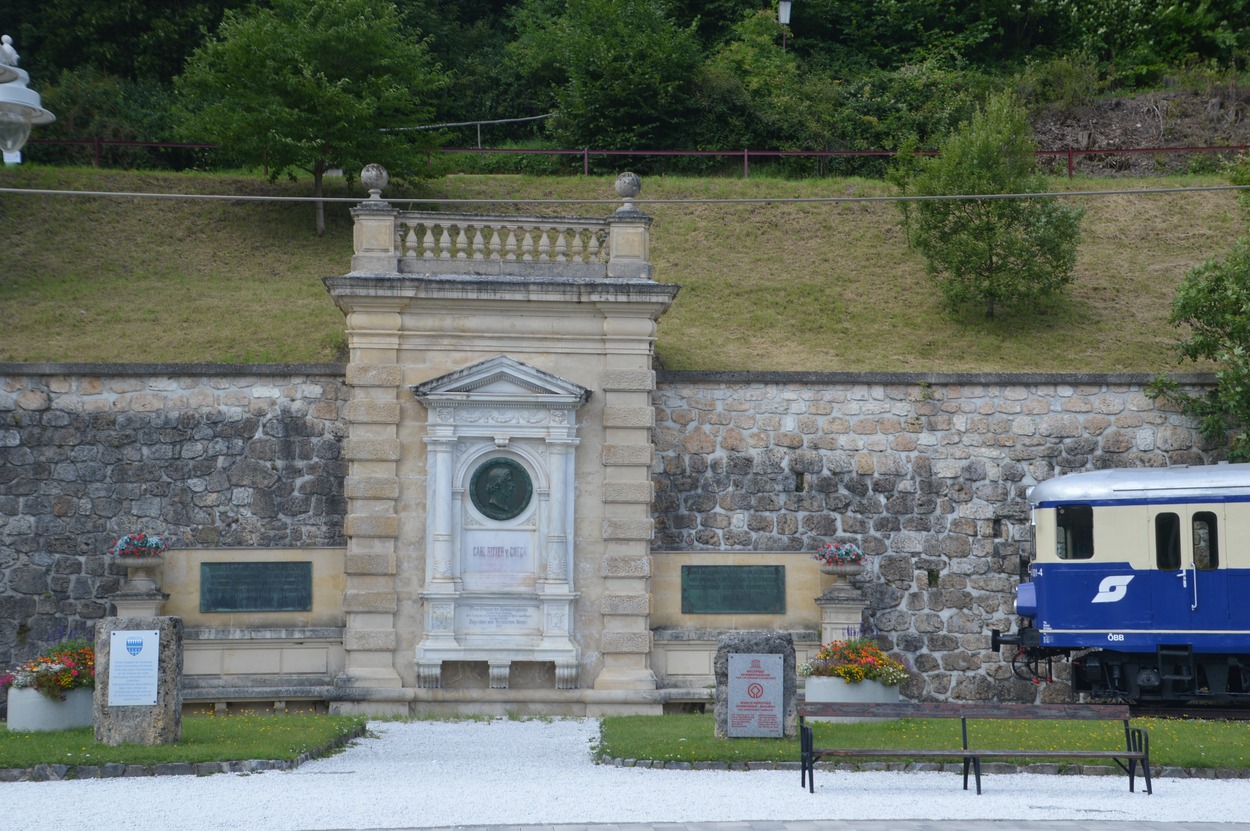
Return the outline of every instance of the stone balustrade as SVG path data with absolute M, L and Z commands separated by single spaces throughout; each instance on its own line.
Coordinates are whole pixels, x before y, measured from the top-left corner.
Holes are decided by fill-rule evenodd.
M 401 272 L 423 271 L 428 265 L 422 261 L 436 260 L 441 272 L 455 261 L 477 263 L 485 261 L 508 262 L 570 263 L 597 266 L 601 271 L 609 256 L 610 225 L 607 220 L 530 217 L 496 217 L 418 212 L 400 212 L 395 219 Z
M 520 278 L 526 280 L 650 280 L 649 245 L 650 217 L 637 210 L 632 201 L 640 186 L 631 173 L 618 178 L 617 191 L 625 203 L 607 218 L 520 216 L 488 216 L 471 214 L 397 210 L 380 197 L 387 178 L 376 170 L 369 198 L 352 210 L 355 223 L 352 274 L 435 275 L 454 279 L 459 276 Z

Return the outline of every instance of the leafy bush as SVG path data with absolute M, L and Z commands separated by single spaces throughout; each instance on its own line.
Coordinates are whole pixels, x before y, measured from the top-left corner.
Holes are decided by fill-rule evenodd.
M 0 691 L 12 686 L 18 688 L 33 688 L 51 698 L 64 700 L 67 691 L 79 688 L 93 688 L 95 684 L 95 657 L 92 645 L 82 639 L 74 639 L 61 642 L 47 649 L 39 656 L 21 664 L 12 673 L 0 674 Z

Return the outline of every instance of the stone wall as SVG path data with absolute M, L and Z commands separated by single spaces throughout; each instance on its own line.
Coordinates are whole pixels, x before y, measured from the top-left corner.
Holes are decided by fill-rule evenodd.
M 1202 444 L 1188 419 L 1143 394 L 1149 376 L 1038 375 L 1032 376 L 689 373 L 661 372 L 656 396 L 655 553 L 707 550 L 811 551 L 832 537 L 856 540 L 872 560 L 867 572 L 853 580 L 868 597 L 870 626 L 922 673 L 904 691 L 914 697 L 977 699 L 992 696 L 1033 700 L 1036 688 L 1012 679 L 1010 668 L 988 649 L 990 628 L 1014 630 L 1013 588 L 1028 566 L 1032 538 L 1027 493 L 1031 485 L 1059 474 L 1095 468 L 1211 463 L 1220 457 Z M 1054 685 L 1044 694 L 1063 696 L 1063 685 Z M 1192 385 L 1204 381 L 1195 375 L 1181 380 Z
M 989 627 L 1012 628 L 1011 595 L 1031 553 L 1026 488 L 1059 473 L 1103 467 L 1210 463 L 1220 457 L 1198 440 L 1188 420 L 1144 395 L 1145 376 L 1030 376 L 683 373 L 660 373 L 655 402 L 655 554 L 703 551 L 806 551 L 833 537 L 856 539 L 873 558 L 868 572 L 855 580 L 868 595 L 870 624 L 922 672 L 906 692 L 936 698 L 1035 697 L 1033 685 L 1016 685 L 988 646 Z M 109 613 L 107 599 L 124 575 L 104 553 L 117 535 L 138 530 L 165 534 L 176 548 L 343 546 L 345 462 L 339 457 L 348 400 L 342 366 L 0 365 L 0 668 L 67 634 L 87 634 L 93 622 Z M 1210 380 L 1196 376 L 1181 380 L 1193 386 Z
M 66 635 L 88 636 L 92 623 L 110 613 L 108 600 L 125 574 L 105 552 L 118 535 L 139 531 L 162 534 L 173 547 L 286 547 L 343 545 L 345 463 L 339 458 L 346 396 L 340 366 L 123 365 L 0 365 L 0 667 L 7 667 Z

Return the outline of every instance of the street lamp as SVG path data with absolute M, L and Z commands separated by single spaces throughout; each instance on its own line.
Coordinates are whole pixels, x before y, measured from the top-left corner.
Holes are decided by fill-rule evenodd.
M 786 27 L 789 27 L 792 0 L 779 0 L 778 7 L 778 19 L 779 23 L 783 28 L 783 53 L 786 48 Z
M 12 45 L 11 36 L 3 35 L 0 39 L 0 149 L 4 154 L 6 162 L 23 147 L 29 136 L 32 125 L 41 125 L 53 122 L 56 117 L 41 106 L 40 95 L 27 88 L 29 74 L 17 67 L 18 56 Z

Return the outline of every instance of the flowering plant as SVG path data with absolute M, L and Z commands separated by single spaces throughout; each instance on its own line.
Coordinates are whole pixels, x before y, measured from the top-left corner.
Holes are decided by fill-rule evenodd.
M 33 688 L 53 699 L 64 700 L 66 691 L 78 688 L 93 688 L 95 683 L 95 657 L 93 648 L 84 640 L 68 640 L 49 648 L 43 654 L 20 665 L 11 673 L 0 674 L 0 691 L 11 686 L 18 688 Z
M 160 556 L 169 547 L 162 537 L 140 533 L 124 535 L 114 543 L 110 550 L 113 555 L 120 557 L 143 557 Z
M 838 677 L 851 684 L 859 683 L 866 679 L 874 680 L 886 686 L 897 686 L 910 677 L 909 671 L 903 664 L 887 656 L 877 644 L 866 638 L 860 637 L 842 641 L 834 641 L 824 645 L 812 660 L 799 666 L 798 674 L 804 677 Z
M 864 563 L 865 557 L 859 548 L 852 542 L 828 542 L 818 550 L 812 554 L 813 558 L 826 565 L 850 565 Z

